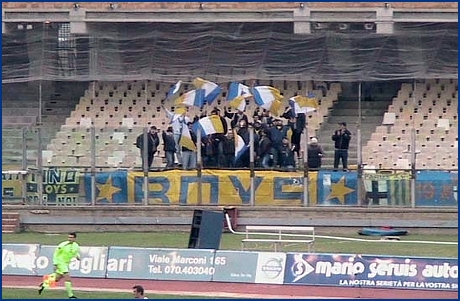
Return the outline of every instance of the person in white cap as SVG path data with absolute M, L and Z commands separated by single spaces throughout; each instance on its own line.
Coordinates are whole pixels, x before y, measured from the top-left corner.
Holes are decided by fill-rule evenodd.
M 318 140 L 316 137 L 312 137 L 308 146 L 307 151 L 308 151 L 307 156 L 307 161 L 308 167 L 309 169 L 318 170 L 321 166 L 321 160 L 323 156 L 324 153 L 322 147 L 319 145 Z

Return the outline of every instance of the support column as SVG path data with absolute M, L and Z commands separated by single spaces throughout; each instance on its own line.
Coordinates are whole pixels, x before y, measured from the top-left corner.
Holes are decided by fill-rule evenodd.
M 69 14 L 70 24 L 70 33 L 75 34 L 87 34 L 87 28 L 85 20 L 86 14 L 86 13 L 85 9 L 79 8 L 78 9 L 74 9 L 70 10 Z
M 376 25 L 376 33 L 379 34 L 393 34 L 394 30 L 393 11 L 394 10 L 390 7 L 391 8 L 377 8 L 376 15 L 377 18 L 375 23 Z
M 310 9 L 306 7 L 302 8 L 298 8 L 294 10 L 294 34 L 309 34 L 311 33 L 310 14 Z

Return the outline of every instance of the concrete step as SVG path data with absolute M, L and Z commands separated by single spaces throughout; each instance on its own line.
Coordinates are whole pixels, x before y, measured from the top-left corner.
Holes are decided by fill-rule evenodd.
M 19 224 L 19 218 L 2 218 L 2 225 L 14 225 Z
M 8 225 L 3 224 L 3 220 L 2 223 L 2 233 L 18 233 L 19 231 L 19 224 L 6 224 Z
M 337 107 L 336 109 L 332 111 L 330 115 L 333 116 L 338 116 L 336 115 L 345 116 L 353 116 L 358 117 L 359 113 L 358 109 L 355 109 L 349 108 L 337 110 Z M 385 110 L 377 109 L 362 109 L 361 114 L 361 116 L 369 117 L 372 116 L 381 116 L 384 114 Z
M 2 218 L 19 218 L 21 215 L 17 212 L 2 212 Z
M 389 101 L 362 101 L 361 104 L 361 108 L 364 110 L 368 109 L 373 110 L 387 110 L 387 109 L 390 103 L 391 105 L 391 100 Z M 352 100 L 346 100 L 340 99 L 334 106 L 335 109 L 356 109 L 356 111 L 359 107 L 359 103 L 356 99 Z
M 2 233 L 15 233 L 19 232 L 19 228 L 17 226 L 13 225 L 2 225 Z
M 357 125 L 359 120 L 357 115 L 355 116 L 334 115 L 330 115 L 326 123 L 334 126 L 334 128 L 338 128 L 338 123 L 341 122 L 347 122 L 348 128 L 350 125 L 354 125 L 352 126 Z M 383 120 L 383 112 L 382 115 L 378 116 L 362 116 L 361 123 L 361 124 L 365 123 L 366 124 L 372 124 L 381 123 Z
M 2 233 L 15 233 L 19 232 L 20 226 L 20 213 L 9 212 L 7 213 L 2 213 Z

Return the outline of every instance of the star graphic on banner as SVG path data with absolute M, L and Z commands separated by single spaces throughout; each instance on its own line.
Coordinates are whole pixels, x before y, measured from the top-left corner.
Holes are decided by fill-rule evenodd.
M 101 200 L 106 199 L 109 201 L 113 201 L 113 195 L 118 192 L 121 191 L 121 188 L 112 185 L 112 178 L 113 177 L 109 176 L 106 182 L 100 184 L 96 184 L 97 188 L 99 191 L 99 193 L 97 197 L 97 201 Z
M 345 186 L 345 176 L 342 176 L 338 182 L 336 183 L 331 183 L 331 191 L 327 198 L 327 200 L 334 199 L 332 198 L 336 198 L 341 202 L 339 203 L 344 204 L 345 200 L 345 195 L 350 193 L 354 191 L 355 190 Z

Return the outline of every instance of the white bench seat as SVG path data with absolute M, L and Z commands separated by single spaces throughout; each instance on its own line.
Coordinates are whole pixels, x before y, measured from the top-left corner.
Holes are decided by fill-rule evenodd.
M 284 243 L 303 243 L 307 244 L 308 250 L 311 253 L 315 238 L 314 227 L 300 226 L 246 226 L 245 238 L 242 239 L 242 250 L 244 250 L 245 244 L 250 242 L 254 242 L 273 243 L 274 245 L 275 252 L 277 251 L 279 246 L 280 246 Z

